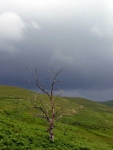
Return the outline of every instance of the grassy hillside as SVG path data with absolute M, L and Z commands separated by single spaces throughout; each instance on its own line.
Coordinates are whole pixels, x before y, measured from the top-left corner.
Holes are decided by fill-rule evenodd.
M 28 90 L 15 87 L 4 86 L 0 86 L 0 149 L 3 150 L 98 150 L 96 149 L 103 150 L 113 150 L 113 108 L 95 102 L 80 98 L 61 98 L 57 100 L 60 105 L 65 103 L 69 105 L 63 118 L 56 122 L 54 131 L 55 135 L 55 142 L 51 142 L 48 140 L 47 123 L 41 118 L 36 117 L 39 112 L 35 110 L 30 110 L 25 107 L 26 104 L 30 106 L 29 99 L 33 99 L 33 92 Z M 39 94 L 37 98 L 41 100 L 42 99 L 48 100 L 46 96 Z
M 70 117 L 70 121 L 72 117 L 72 124 L 79 125 L 86 128 L 91 129 L 97 129 L 102 128 L 100 129 L 104 128 L 102 129 L 108 128 L 112 128 L 113 126 L 113 122 L 112 117 L 113 119 L 113 108 L 109 107 L 110 106 L 106 106 L 102 104 L 95 102 L 82 98 L 77 98 L 77 97 L 75 98 L 67 97 L 68 100 L 74 103 L 78 104 L 78 107 L 76 107 L 76 113 L 75 115 L 71 117 L 70 115 L 69 119 Z
M 102 103 L 108 106 L 109 106 L 113 107 L 113 100 L 108 100 L 110 101 L 100 102 Z

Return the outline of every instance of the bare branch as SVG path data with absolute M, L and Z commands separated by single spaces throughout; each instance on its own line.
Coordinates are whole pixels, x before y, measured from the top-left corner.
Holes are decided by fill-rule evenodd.
M 51 98 L 53 96 L 53 92 L 55 83 L 60 81 L 56 81 L 56 79 L 59 74 L 60 73 L 61 73 L 63 69 L 59 70 L 58 72 L 54 72 L 53 69 L 51 75 L 52 79 L 51 90 L 50 89 Z M 55 75 L 54 76 L 54 74 L 55 74 Z
M 63 114 L 62 114 L 58 116 L 55 121 L 57 121 L 63 117 Z
M 34 106 L 34 108 L 36 108 L 43 112 L 43 114 L 45 115 L 44 119 L 45 117 L 49 123 L 50 119 L 47 113 L 42 107 L 38 106 Z
M 51 109 L 48 104 L 43 101 L 45 100 L 41 100 L 41 101 L 43 104 L 44 105 L 48 107 L 50 111 L 50 109 Z

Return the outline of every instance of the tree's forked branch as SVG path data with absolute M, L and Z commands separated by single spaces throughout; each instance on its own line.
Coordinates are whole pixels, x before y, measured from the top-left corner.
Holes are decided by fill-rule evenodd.
M 56 72 L 54 71 L 52 71 L 52 74 L 50 71 L 52 79 L 51 89 L 50 92 L 52 98 L 53 96 L 53 94 L 54 86 L 56 82 L 60 82 L 61 81 L 56 81 L 56 79 L 59 74 L 60 73 L 61 73 L 63 69 L 60 70 Z M 55 75 L 54 76 L 54 74 L 55 74 Z

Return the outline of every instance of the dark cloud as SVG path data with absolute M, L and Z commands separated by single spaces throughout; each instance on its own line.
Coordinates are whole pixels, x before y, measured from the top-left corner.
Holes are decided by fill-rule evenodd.
M 21 82 L 21 77 L 25 77 L 32 80 L 32 76 L 29 71 L 26 67 L 30 67 L 33 69 L 37 67 L 39 71 L 40 77 L 40 82 L 44 83 L 49 90 L 49 81 L 44 80 L 50 75 L 47 72 L 48 69 L 55 69 L 55 70 L 63 68 L 63 71 L 58 78 L 63 79 L 63 83 L 60 83 L 60 87 L 65 90 L 65 95 L 74 96 L 80 96 L 91 99 L 96 100 L 103 100 L 112 99 L 113 83 L 113 61 L 112 57 L 113 53 L 112 49 L 113 49 L 112 41 L 113 35 L 113 23 L 112 19 L 113 9 L 111 4 L 113 4 L 112 0 L 96 1 L 92 2 L 89 0 L 84 1 L 80 0 L 81 1 L 76 0 L 72 2 L 67 0 L 66 1 L 62 0 L 62 2 L 58 0 L 54 1 L 48 0 L 36 1 L 34 0 L 29 2 L 25 0 L 24 3 L 19 1 L 10 0 L 10 4 L 6 1 L 0 1 L 2 8 L 0 10 L 0 30 L 2 34 L 0 34 L 0 84 L 6 84 L 19 86 L 23 87 L 34 88 L 33 86 L 25 84 Z

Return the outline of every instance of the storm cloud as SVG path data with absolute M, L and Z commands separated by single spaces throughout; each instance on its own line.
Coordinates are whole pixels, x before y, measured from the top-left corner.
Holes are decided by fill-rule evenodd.
M 29 79 L 33 79 L 26 67 L 36 68 L 37 67 L 42 78 L 41 81 L 49 75 L 46 71 L 49 69 L 55 69 L 55 70 L 63 68 L 63 72 L 60 74 L 59 78 L 63 79 L 63 83 L 60 83 L 60 87 L 65 90 L 64 95 L 69 96 L 79 96 L 91 99 L 97 101 L 102 101 L 106 100 L 113 99 L 113 40 L 113 0 L 98 0 L 93 1 L 89 0 L 61 0 L 26 0 L 22 1 L 12 0 L 1 0 L 0 3 L 0 73 L 0 84 L 5 84 L 19 86 L 24 87 L 33 88 L 21 82 L 21 77 L 25 77 Z M 49 88 L 48 82 L 46 87 Z

